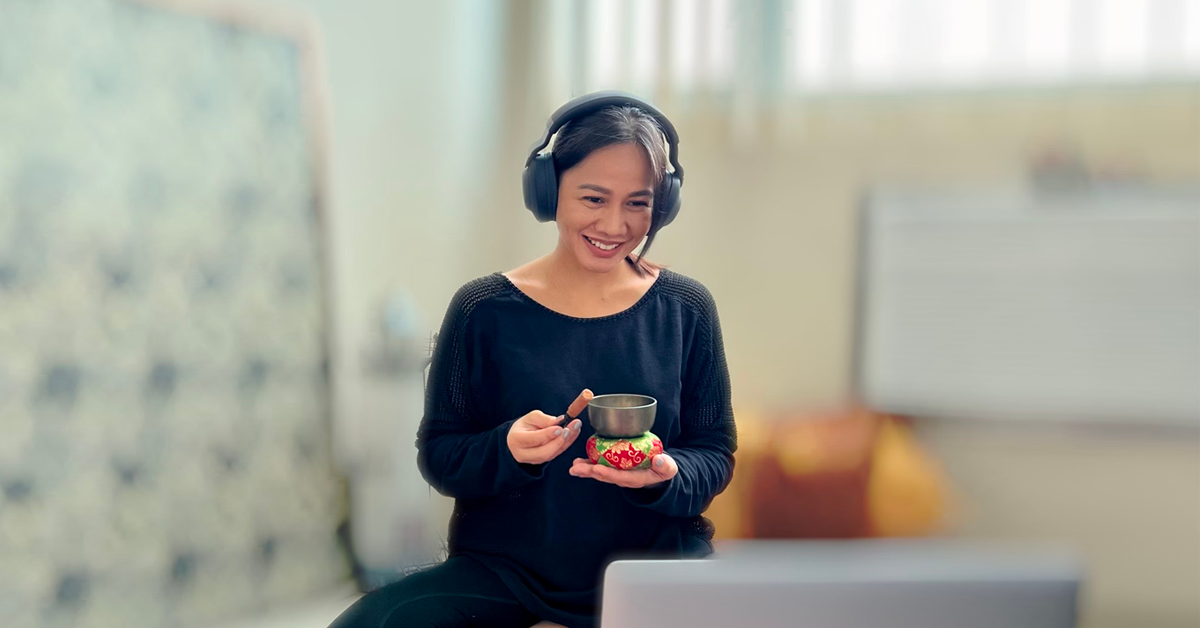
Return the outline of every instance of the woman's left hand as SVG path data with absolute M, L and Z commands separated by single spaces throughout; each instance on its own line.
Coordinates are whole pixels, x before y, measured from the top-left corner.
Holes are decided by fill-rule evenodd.
M 628 488 L 640 488 L 651 487 L 670 480 L 678 474 L 678 467 L 676 462 L 666 453 L 654 456 L 649 469 L 621 470 L 598 464 L 594 464 L 584 458 L 575 459 L 569 473 L 577 477 L 590 478 Z

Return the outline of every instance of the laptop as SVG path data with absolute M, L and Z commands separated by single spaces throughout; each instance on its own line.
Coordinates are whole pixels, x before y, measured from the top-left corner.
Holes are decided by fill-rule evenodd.
M 940 541 L 871 541 L 819 542 L 742 541 L 718 546 L 717 555 L 707 560 L 617 560 L 605 571 L 600 628 L 1075 628 L 1083 569 L 1072 554 L 1056 549 L 1035 549 Z

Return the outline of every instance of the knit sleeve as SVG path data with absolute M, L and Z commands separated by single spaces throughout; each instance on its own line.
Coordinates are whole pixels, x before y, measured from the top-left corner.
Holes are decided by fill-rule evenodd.
M 467 284 L 454 296 L 442 324 L 432 358 L 428 380 L 424 413 L 417 436 L 418 464 L 422 475 L 436 491 L 447 496 L 466 499 L 493 496 L 519 487 L 541 477 L 542 466 L 521 464 L 514 459 L 507 445 L 507 434 L 516 418 L 491 428 L 486 425 L 468 376 L 471 363 L 476 358 L 471 325 L 471 313 L 481 303 L 502 289 L 493 278 L 486 277 Z
M 680 285 L 673 290 L 696 317 L 693 348 L 685 369 L 680 410 L 680 433 L 666 451 L 678 464 L 679 472 L 673 479 L 652 489 L 633 489 L 626 493 L 633 502 L 671 516 L 694 517 L 705 511 L 714 498 L 727 487 L 732 478 L 737 440 L 732 405 L 731 383 L 726 362 L 720 323 L 715 302 L 708 290 L 693 280 L 682 278 Z

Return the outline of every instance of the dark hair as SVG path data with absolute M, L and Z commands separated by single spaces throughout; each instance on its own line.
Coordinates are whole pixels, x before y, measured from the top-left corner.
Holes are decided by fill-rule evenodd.
M 582 161 L 594 151 L 616 144 L 636 144 L 644 150 L 650 162 L 654 177 L 655 203 L 662 198 L 661 188 L 667 172 L 668 162 L 664 135 L 656 120 L 643 110 L 630 104 L 609 107 L 567 123 L 556 135 L 551 151 L 557 176 L 561 183 L 562 174 Z M 654 218 L 658 211 L 655 207 L 646 241 L 636 258 L 627 258 L 640 276 L 662 267 L 645 260 L 645 256 L 661 226 L 656 224 Z

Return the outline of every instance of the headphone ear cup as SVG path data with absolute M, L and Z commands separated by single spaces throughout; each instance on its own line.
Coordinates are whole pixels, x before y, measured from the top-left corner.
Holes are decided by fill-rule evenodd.
M 522 176 L 524 200 L 526 206 L 534 215 L 539 222 L 549 222 L 555 219 L 557 204 L 557 178 L 551 153 L 537 155 L 525 169 Z
M 658 219 L 655 229 L 660 229 L 670 224 L 677 216 L 681 207 L 681 180 L 673 173 L 668 173 L 662 184 L 661 197 L 655 201 L 659 204 Z
M 534 168 L 532 163 L 523 169 L 522 176 L 523 199 L 526 208 L 537 217 L 537 204 L 536 185 L 534 179 Z

